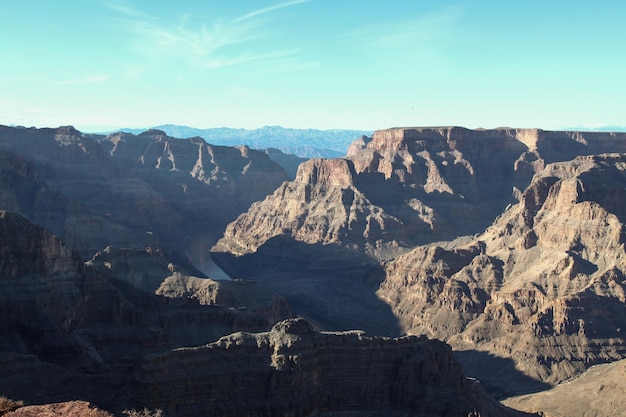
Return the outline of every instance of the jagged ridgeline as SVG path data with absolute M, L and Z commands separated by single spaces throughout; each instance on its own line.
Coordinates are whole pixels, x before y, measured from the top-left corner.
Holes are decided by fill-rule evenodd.
M 485 390 L 498 397 L 532 393 L 581 374 L 592 365 L 626 358 L 626 292 L 625 273 L 626 133 L 552 132 L 535 129 L 393 128 L 355 139 L 345 158 L 309 159 L 291 177 L 264 152 L 244 147 L 213 146 L 200 138 L 176 139 L 156 129 L 139 134 L 85 135 L 70 127 L 54 129 L 0 128 L 0 337 L 0 395 L 31 404 L 82 400 L 118 414 L 124 409 L 161 408 L 168 416 L 377 415 L 415 416 L 522 415 L 495 402 Z M 542 402 L 523 399 L 515 407 Z M 76 401 L 65 408 L 89 406 Z

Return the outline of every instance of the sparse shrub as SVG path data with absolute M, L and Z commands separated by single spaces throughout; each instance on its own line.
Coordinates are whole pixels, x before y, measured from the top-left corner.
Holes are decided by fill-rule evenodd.
M 6 397 L 2 396 L 0 396 L 0 416 L 24 406 L 24 402 L 20 400 L 18 401 L 12 400 Z
M 153 411 L 150 410 L 146 408 L 142 410 L 138 411 L 133 409 L 129 410 L 126 410 L 122 411 L 122 414 L 127 417 L 164 417 L 163 412 L 161 409 L 157 409 Z

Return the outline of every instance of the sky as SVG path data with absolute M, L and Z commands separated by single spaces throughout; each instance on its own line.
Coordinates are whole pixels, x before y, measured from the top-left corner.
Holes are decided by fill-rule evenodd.
M 200 128 L 227 127 L 251 129 L 269 125 L 297 128 L 374 130 L 402 126 L 456 125 L 470 128 L 535 127 L 546 129 L 593 128 L 604 126 L 626 126 L 626 2 L 619 0 L 463 0 L 459 1 L 413 0 L 358 1 L 340 0 L 176 0 L 0 0 L 0 124 L 45 127 L 70 125 L 87 132 L 177 124 Z

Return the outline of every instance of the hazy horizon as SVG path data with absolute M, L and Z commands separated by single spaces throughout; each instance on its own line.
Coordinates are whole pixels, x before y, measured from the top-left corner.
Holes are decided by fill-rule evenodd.
M 396 126 L 458 125 L 470 128 L 531 127 L 554 130 L 624 126 L 622 99 L 626 93 L 626 84 L 622 72 L 626 59 L 619 51 L 626 40 L 626 31 L 620 20 L 626 10 L 624 2 L 536 1 L 506 3 L 489 0 L 426 2 L 335 2 L 320 0 L 158 3 L 145 0 L 72 0 L 60 3 L 10 0 L 0 2 L 3 65 L 0 69 L 0 123 L 27 126 L 51 127 L 71 124 L 81 131 L 91 132 L 174 124 L 204 129 L 222 127 L 252 129 L 275 125 L 298 129 L 376 130 Z

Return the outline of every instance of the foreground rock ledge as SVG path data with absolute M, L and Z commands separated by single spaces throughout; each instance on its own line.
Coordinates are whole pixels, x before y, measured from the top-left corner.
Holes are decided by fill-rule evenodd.
M 224 337 L 213 343 L 199 347 L 178 349 L 165 354 L 153 355 L 145 359 L 135 377 L 137 390 L 134 397 L 144 406 L 163 409 L 170 416 L 294 416 L 313 415 L 336 416 L 342 415 L 429 416 L 511 416 L 520 414 L 505 408 L 484 394 L 478 383 L 465 378 L 448 345 L 442 342 L 414 336 L 398 338 L 365 337 L 362 332 L 318 333 L 303 319 L 291 319 L 276 324 L 269 332 L 253 334 L 240 332 Z

